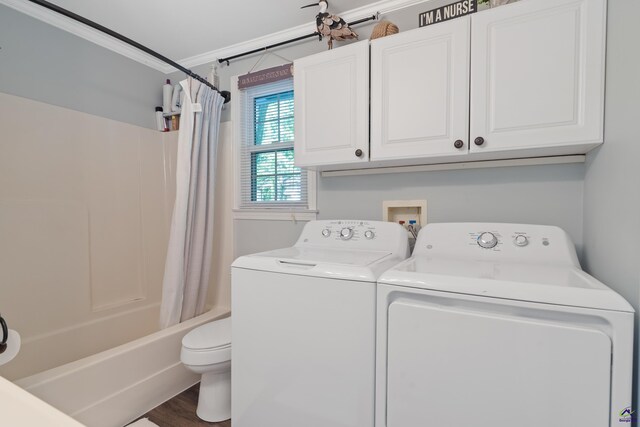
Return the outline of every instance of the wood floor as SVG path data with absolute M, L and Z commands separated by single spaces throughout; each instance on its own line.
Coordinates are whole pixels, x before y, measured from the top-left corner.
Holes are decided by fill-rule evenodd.
M 161 427 L 231 427 L 231 420 L 218 423 L 211 423 L 203 421 L 197 417 L 196 412 L 199 390 L 199 383 L 190 388 L 142 416 L 141 418 L 147 418 L 156 424 Z

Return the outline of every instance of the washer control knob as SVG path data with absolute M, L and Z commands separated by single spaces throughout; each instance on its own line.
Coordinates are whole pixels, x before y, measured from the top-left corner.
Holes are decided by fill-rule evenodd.
M 352 238 L 353 236 L 353 229 L 349 228 L 342 228 L 340 232 L 340 238 L 344 240 L 348 240 Z
M 489 232 L 483 232 L 478 236 L 477 241 L 478 245 L 483 248 L 490 249 L 496 246 L 498 242 L 497 238 L 493 233 Z
M 527 246 L 529 242 L 527 237 L 524 235 L 517 235 L 514 240 L 515 245 L 521 247 Z
M 329 229 L 323 229 L 322 232 L 322 236 L 326 238 L 330 236 L 331 234 L 331 230 Z
M 375 233 L 373 231 L 369 230 L 368 230 L 366 231 L 365 231 L 364 235 L 366 239 L 373 239 L 375 237 Z

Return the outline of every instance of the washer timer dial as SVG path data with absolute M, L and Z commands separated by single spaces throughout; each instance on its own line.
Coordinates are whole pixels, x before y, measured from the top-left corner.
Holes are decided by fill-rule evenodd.
M 498 241 L 497 237 L 492 233 L 490 232 L 483 232 L 478 236 L 477 241 L 478 245 L 483 248 L 488 249 L 494 248 L 497 245 Z
M 342 228 L 340 232 L 340 238 L 343 240 L 348 240 L 352 238 L 353 236 L 353 229 L 351 228 Z

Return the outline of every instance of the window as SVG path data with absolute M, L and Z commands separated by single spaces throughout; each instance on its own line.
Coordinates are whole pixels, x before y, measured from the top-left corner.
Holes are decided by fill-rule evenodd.
M 239 114 L 234 115 L 234 120 L 240 121 L 237 127 L 239 136 L 237 165 L 239 170 L 236 208 L 241 211 L 286 212 L 308 212 L 315 207 L 309 200 L 309 194 L 315 194 L 313 187 L 315 183 L 311 174 L 295 166 L 294 161 L 294 96 L 292 79 L 251 87 L 237 92 Z
M 257 97 L 253 98 L 253 117 L 254 129 L 252 146 L 247 148 L 251 155 L 251 202 L 300 202 L 302 194 L 301 188 L 304 180 L 300 169 L 294 166 L 294 153 L 293 149 L 294 127 L 293 90 L 275 94 Z

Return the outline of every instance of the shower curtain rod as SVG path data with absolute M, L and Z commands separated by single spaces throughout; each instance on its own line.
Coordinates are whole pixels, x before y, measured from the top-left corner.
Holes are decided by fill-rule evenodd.
M 104 33 L 136 48 L 166 63 L 215 90 L 225 99 L 225 103 L 229 102 L 231 98 L 230 92 L 226 91 L 221 91 L 212 84 L 202 77 L 189 69 L 137 42 L 112 30 L 97 23 L 47 1 L 43 0 L 28 0 L 31 2 L 65 16 Z
M 219 64 L 226 63 L 228 67 L 230 61 L 236 59 L 256 53 L 265 51 L 269 49 L 282 46 L 288 44 L 292 43 L 316 36 L 320 36 L 320 32 L 315 32 L 307 35 L 301 36 L 284 41 L 269 45 L 261 48 L 255 49 L 231 56 L 224 58 L 218 59 Z M 353 26 L 362 23 L 379 19 L 379 12 L 374 15 L 361 19 L 348 23 L 349 26 Z

